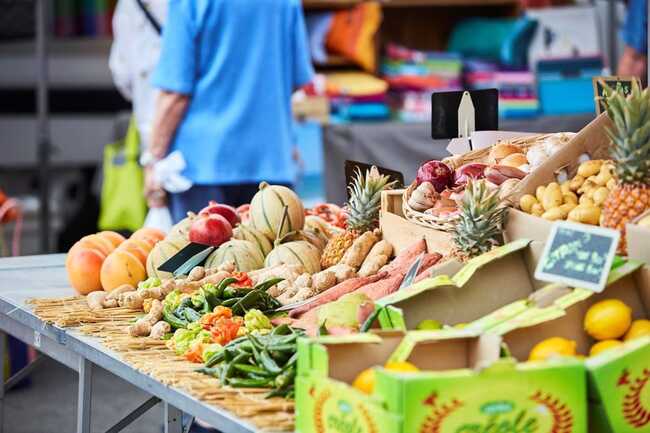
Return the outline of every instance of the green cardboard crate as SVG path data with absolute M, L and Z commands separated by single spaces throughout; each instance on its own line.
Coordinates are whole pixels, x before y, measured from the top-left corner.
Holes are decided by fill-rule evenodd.
M 401 336 L 395 333 L 386 335 L 363 334 L 344 338 L 327 337 L 299 343 L 298 376 L 296 380 L 296 432 L 301 433 L 484 433 L 488 432 L 539 433 L 586 433 L 586 376 L 583 363 L 572 359 L 559 360 L 553 363 L 533 365 L 518 365 L 511 359 L 499 359 L 500 339 L 492 335 L 479 336 L 468 331 L 456 331 L 414 332 Z M 399 373 L 378 369 L 375 391 L 369 397 L 350 386 L 358 373 L 371 366 L 382 365 L 389 359 L 394 361 L 407 360 L 424 371 L 416 373 Z
M 618 298 L 631 307 L 634 320 L 650 318 L 650 268 L 637 261 L 630 261 L 610 273 L 607 288 L 600 294 L 581 289 L 568 290 L 557 285 L 547 287 L 536 294 L 540 299 L 533 301 L 528 309 L 515 317 L 494 326 L 487 331 L 501 336 L 516 359 L 525 360 L 535 344 L 545 339 L 558 336 L 576 341 L 578 354 L 586 355 L 594 341 L 583 329 L 584 315 L 593 304 L 604 299 Z M 604 352 L 585 361 L 588 377 L 589 407 L 589 431 L 599 433 L 631 433 L 650 432 L 650 351 L 650 337 L 625 343 L 622 349 Z
M 452 277 L 440 275 L 421 281 L 376 302 L 379 326 L 383 329 L 413 330 L 422 320 L 431 319 L 446 325 L 466 324 L 491 314 L 503 307 L 516 301 L 525 299 L 543 284 L 532 278 L 534 258 L 541 250 L 542 244 L 537 242 L 533 243 L 527 240 L 518 240 L 484 254 L 471 260 Z M 490 320 L 504 320 L 508 318 L 507 314 L 517 314 L 520 306 L 501 311 L 505 315 L 490 316 Z

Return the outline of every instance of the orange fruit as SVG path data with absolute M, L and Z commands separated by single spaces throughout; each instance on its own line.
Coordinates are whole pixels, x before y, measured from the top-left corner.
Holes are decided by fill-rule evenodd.
M 137 257 L 128 251 L 122 250 L 116 250 L 105 259 L 101 268 L 100 277 L 102 287 L 108 292 L 124 284 L 129 284 L 134 287 L 137 287 L 138 283 L 146 279 L 146 272 L 145 267 Z
M 631 308 L 621 301 L 617 299 L 608 299 L 596 303 L 589 308 L 584 318 L 584 328 L 589 335 L 597 340 L 604 340 L 617 339 L 623 336 L 630 327 L 632 319 L 632 312 Z
M 122 250 L 127 251 L 136 256 L 146 268 L 146 263 L 149 252 L 149 250 L 146 250 L 141 247 L 140 244 L 136 243 L 137 241 L 129 239 L 122 243 L 116 250 Z
M 553 337 L 542 341 L 533 347 L 529 355 L 529 361 L 539 361 L 548 359 L 555 356 L 576 356 L 576 342 L 574 341 L 559 337 Z
M 618 340 L 605 340 L 598 342 L 593 345 L 590 350 L 589 356 L 595 356 L 605 351 L 622 345 L 623 343 Z
M 357 376 L 353 382 L 352 386 L 358 390 L 366 394 L 371 394 L 374 390 L 376 381 L 375 372 L 374 368 L 369 368 L 364 370 Z
M 138 239 L 147 238 L 151 239 L 155 241 L 159 241 L 165 238 L 165 234 L 160 230 L 153 228 L 147 227 L 139 229 L 131 235 L 130 239 Z
M 80 294 L 85 295 L 93 291 L 102 290 L 102 285 L 100 279 L 100 274 L 102 266 L 106 256 L 98 250 L 89 248 L 78 247 L 69 253 L 66 259 L 66 269 L 71 286 Z
M 112 245 L 116 248 L 123 242 L 125 241 L 125 238 L 120 234 L 116 232 L 112 231 L 103 231 L 96 234 L 99 236 L 107 240 L 112 243 Z

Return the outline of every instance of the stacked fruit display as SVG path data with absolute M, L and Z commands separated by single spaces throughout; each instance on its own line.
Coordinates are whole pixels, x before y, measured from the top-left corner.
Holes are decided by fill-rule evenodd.
M 632 309 L 623 302 L 617 299 L 607 299 L 596 303 L 589 308 L 584 317 L 584 329 L 589 336 L 596 340 L 589 352 L 589 356 L 596 356 L 602 352 L 622 346 L 625 342 L 650 335 L 650 321 L 643 319 L 632 321 Z M 576 353 L 577 342 L 561 337 L 554 337 L 545 340 L 534 346 L 529 355 L 529 360 L 534 361 L 545 360 L 554 356 L 582 356 Z
M 127 240 L 116 232 L 106 231 L 86 236 L 73 245 L 66 258 L 66 268 L 70 282 L 74 289 L 83 294 L 101 290 L 110 291 L 124 284 L 136 285 L 147 277 L 145 268 L 148 256 L 153 247 L 164 235 L 159 230 L 145 228 L 137 231 Z
M 600 160 L 588 160 L 579 165 L 576 176 L 560 184 L 553 182 L 547 185 L 538 187 L 535 195 L 527 194 L 521 197 L 519 204 L 521 210 L 527 213 L 544 218 L 550 221 L 565 220 L 593 225 L 599 225 L 603 208 L 606 200 L 611 191 L 616 187 L 616 181 L 614 177 L 614 165 L 610 161 Z

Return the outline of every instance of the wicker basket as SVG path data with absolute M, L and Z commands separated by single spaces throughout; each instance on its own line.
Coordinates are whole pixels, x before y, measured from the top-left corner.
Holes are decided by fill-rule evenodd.
M 475 150 L 459 155 L 452 156 L 442 160 L 454 170 L 468 163 L 482 163 L 489 164 L 494 162 L 489 160 L 489 154 L 492 147 L 489 147 Z M 500 141 L 495 144 L 501 144 L 506 143 L 516 145 L 522 148 L 524 153 L 533 146 L 538 144 L 555 134 L 541 134 Z
M 418 211 L 409 206 L 408 202 L 411 195 L 417 187 L 417 183 L 414 181 L 409 187 L 404 190 L 402 202 L 402 210 L 405 218 L 414 223 L 429 228 L 447 232 L 452 231 L 459 217 L 458 215 L 443 217 L 430 214 Z
M 418 211 L 412 208 L 408 203 L 410 197 L 417 185 L 414 181 L 408 188 L 404 190 L 402 205 L 402 210 L 405 218 L 412 222 L 425 227 L 446 232 L 452 231 L 459 218 L 458 215 L 442 217 Z M 470 163 L 480 163 L 489 164 L 494 162 L 489 160 L 489 155 L 491 147 L 471 151 L 461 155 L 456 155 L 443 160 L 453 171 L 464 165 Z M 541 134 L 501 141 L 496 144 L 506 143 L 513 144 L 521 147 L 524 153 L 533 146 L 539 144 L 554 134 Z

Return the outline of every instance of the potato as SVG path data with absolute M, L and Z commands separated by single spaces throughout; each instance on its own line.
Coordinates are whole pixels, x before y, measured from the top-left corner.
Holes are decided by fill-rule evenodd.
M 561 209 L 565 216 L 565 220 L 568 215 L 568 213 L 576 207 L 577 207 L 577 203 L 565 203 L 558 208 Z
M 536 203 L 532 206 L 531 210 L 531 214 L 535 216 L 542 216 L 543 212 L 544 214 L 544 209 L 542 205 L 540 203 Z
M 584 178 L 588 178 L 590 176 L 595 175 L 599 172 L 603 162 L 602 160 L 593 160 L 584 162 L 579 166 L 577 174 Z
M 542 218 L 546 219 L 551 221 L 562 220 L 566 218 L 567 214 L 561 207 L 556 207 L 549 210 L 548 210 L 542 214 Z
M 597 176 L 595 176 L 595 183 L 599 185 L 600 186 L 605 186 L 610 179 L 612 179 L 612 175 L 610 171 L 603 166 L 603 168 Z
M 598 187 L 598 185 L 591 181 L 587 180 L 583 184 L 578 191 L 579 194 L 589 194 L 589 192 Z
M 560 187 L 557 183 L 551 183 L 546 187 L 543 198 L 542 203 L 543 208 L 548 211 L 559 206 L 563 203 L 563 199 L 562 194 Z
M 599 208 L 595 206 L 581 205 L 571 210 L 568 215 L 568 219 L 572 221 L 576 221 L 581 223 L 593 225 L 599 225 L 600 214 L 601 212 Z
M 578 201 L 579 206 L 580 205 L 585 205 L 592 206 L 594 205 L 594 201 L 586 195 L 581 195 Z
M 542 185 L 537 187 L 535 196 L 538 202 L 542 202 L 546 186 L 545 186 Z
M 531 194 L 527 194 L 523 196 L 522 196 L 520 200 L 520 206 L 521 210 L 527 213 L 531 213 L 532 208 L 534 204 L 538 203 L 537 199 L 532 195 Z
M 566 181 L 562 183 L 560 187 L 563 195 L 567 194 L 571 192 L 570 185 L 570 181 Z
M 585 183 L 585 178 L 581 176 L 577 176 L 575 177 L 569 181 L 569 188 L 571 191 L 575 191 L 579 190 L 583 183 Z
M 602 186 L 594 190 L 594 191 L 591 198 L 596 206 L 600 206 L 604 203 L 608 196 L 610 191 L 606 187 Z
M 563 200 L 565 204 L 569 203 L 576 204 L 578 203 L 578 198 L 576 194 L 574 192 L 570 191 L 567 193 L 563 194 Z
M 616 187 L 617 183 L 616 184 L 616 179 L 612 178 L 607 182 L 606 186 L 610 191 L 614 189 Z

